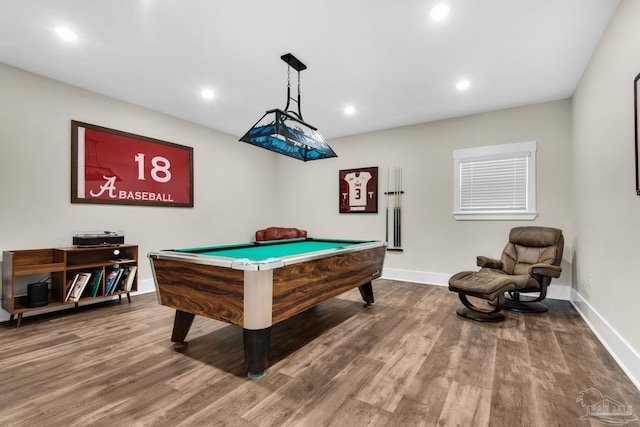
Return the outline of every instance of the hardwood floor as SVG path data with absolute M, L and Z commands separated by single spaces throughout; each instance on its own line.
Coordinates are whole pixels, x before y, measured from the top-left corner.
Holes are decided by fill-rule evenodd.
M 20 329 L 5 323 L 0 326 L 0 426 L 105 426 L 109 425 L 196 426 L 602 426 L 598 421 L 580 420 L 588 414 L 579 393 L 591 388 L 634 409 L 632 418 L 640 414 L 640 391 L 634 386 L 567 301 L 548 300 L 549 312 L 536 315 L 506 313 L 506 322 L 486 324 L 465 320 L 454 313 L 460 302 L 447 288 L 379 279 L 373 283 L 376 304 L 365 309 L 357 288 L 272 327 L 271 366 L 265 379 L 248 380 L 244 367 L 241 328 L 197 316 L 188 336 L 189 346 L 176 350 L 170 341 L 174 311 L 158 304 L 154 293 L 133 297 L 133 304 L 109 302 L 77 310 L 25 318 Z

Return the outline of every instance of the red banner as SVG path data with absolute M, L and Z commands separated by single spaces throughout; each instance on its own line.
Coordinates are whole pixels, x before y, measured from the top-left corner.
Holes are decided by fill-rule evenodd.
M 193 207 L 193 169 L 192 148 L 154 139 L 78 122 L 72 121 L 72 147 L 73 159 L 72 202 L 81 203 L 106 203 L 148 205 L 159 205 Z

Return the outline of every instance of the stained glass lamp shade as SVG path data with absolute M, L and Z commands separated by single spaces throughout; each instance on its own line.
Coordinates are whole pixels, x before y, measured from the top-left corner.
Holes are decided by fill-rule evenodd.
M 298 83 L 298 100 L 292 99 L 290 95 L 290 86 L 288 82 L 287 91 L 288 101 L 284 111 L 280 109 L 268 110 L 265 114 L 240 140 L 290 157 L 305 161 L 337 157 L 335 153 L 318 132 L 315 127 L 303 121 L 300 109 L 300 92 Z M 298 71 L 298 79 L 300 71 L 307 67 L 289 53 L 281 57 L 285 62 Z M 298 113 L 288 110 L 291 99 L 298 104 Z
M 318 132 L 316 128 L 279 109 L 274 109 L 267 112 L 240 140 L 290 157 L 305 161 L 336 157 L 335 153 Z

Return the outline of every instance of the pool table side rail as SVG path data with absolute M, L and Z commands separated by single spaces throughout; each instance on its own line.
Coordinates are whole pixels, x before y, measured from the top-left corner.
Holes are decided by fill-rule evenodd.
M 244 323 L 244 275 L 243 271 L 206 264 L 187 262 L 182 262 L 176 259 L 150 258 L 159 304 L 181 311 L 215 319 L 242 327 Z
M 301 262 L 289 264 L 282 268 L 274 270 L 273 277 L 273 292 L 272 323 L 276 323 L 282 321 L 343 293 L 371 282 L 381 276 L 386 250 L 385 245 L 358 251 L 351 251 L 327 257 L 313 259 L 308 262 Z

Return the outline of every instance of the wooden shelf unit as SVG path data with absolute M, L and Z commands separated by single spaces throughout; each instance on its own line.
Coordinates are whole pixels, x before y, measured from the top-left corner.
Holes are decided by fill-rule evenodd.
M 118 295 L 120 299 L 124 293 L 130 303 L 130 292 L 137 291 L 138 276 L 137 271 L 130 291 L 118 291 L 105 296 L 105 279 L 110 271 L 117 265 L 124 266 L 137 266 L 138 260 L 138 246 L 121 244 L 90 247 L 72 247 L 3 251 L 2 268 L 2 308 L 10 313 L 10 322 L 18 314 L 17 327 L 20 326 L 23 313 L 61 306 L 78 306 L 79 302 L 94 300 Z M 40 307 L 28 307 L 28 295 L 16 295 L 16 277 L 38 274 L 48 274 L 49 289 L 48 304 Z M 98 270 L 102 270 L 102 276 L 96 297 L 83 297 L 78 301 L 65 301 L 69 283 L 76 273 L 83 272 L 89 272 L 93 273 Z

